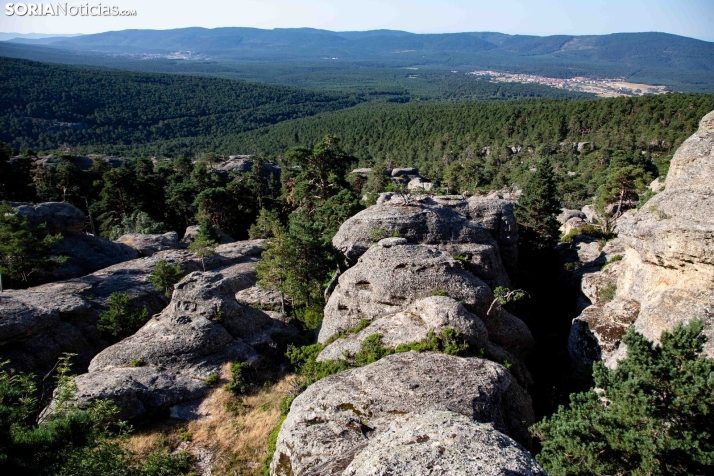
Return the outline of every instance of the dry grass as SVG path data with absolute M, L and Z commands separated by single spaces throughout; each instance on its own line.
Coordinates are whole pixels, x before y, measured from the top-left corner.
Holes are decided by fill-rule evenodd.
M 280 402 L 293 388 L 293 377 L 285 377 L 275 384 L 255 390 L 249 395 L 237 397 L 220 386 L 213 391 L 198 408 L 205 418 L 187 423 L 175 420 L 162 420 L 138 429 L 124 442 L 127 448 L 140 456 L 146 456 L 155 451 L 170 452 L 177 450 L 184 450 L 198 457 L 200 474 L 210 474 L 207 467 L 211 467 L 213 475 L 258 475 L 263 467 L 263 462 L 268 455 L 269 437 L 281 420 Z M 228 382 L 230 373 L 228 364 L 223 370 L 222 383 Z
M 292 378 L 288 377 L 269 387 L 261 388 L 250 395 L 238 398 L 222 388 L 215 390 L 202 404 L 201 409 L 210 415 L 208 419 L 191 422 L 188 427 L 192 443 L 210 449 L 213 453 L 213 474 L 227 474 L 250 475 L 258 474 L 262 467 L 263 461 L 268 455 L 269 436 L 281 420 L 280 402 L 292 387 Z

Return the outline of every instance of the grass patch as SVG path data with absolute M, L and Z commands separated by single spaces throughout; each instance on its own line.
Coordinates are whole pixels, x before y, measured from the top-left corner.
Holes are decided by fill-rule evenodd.
M 612 301 L 615 297 L 616 292 L 617 288 L 616 284 L 612 282 L 608 282 L 606 286 L 605 286 L 599 290 L 598 296 L 601 301 Z

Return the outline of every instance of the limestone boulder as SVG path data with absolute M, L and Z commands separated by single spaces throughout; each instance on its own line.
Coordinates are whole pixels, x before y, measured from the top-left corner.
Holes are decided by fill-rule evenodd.
M 421 414 L 412 414 L 394 419 L 386 430 L 370 442 L 368 446 L 356 455 L 342 474 L 352 476 L 376 476 L 388 474 L 415 476 L 428 474 L 469 475 L 547 475 L 525 448 L 504 434 L 494 429 L 492 424 L 475 422 L 469 417 L 449 411 L 432 410 Z
M 115 242 L 126 245 L 137 251 L 140 256 L 151 256 L 160 251 L 175 249 L 179 249 L 185 247 L 185 243 L 179 242 L 177 232 L 169 232 L 164 234 L 125 234 L 118 238 Z
M 101 237 L 85 234 L 66 236 L 60 243 L 51 250 L 51 256 L 65 256 L 67 259 L 61 267 L 49 273 L 42 272 L 37 275 L 37 282 L 45 282 L 77 278 L 114 265 L 135 259 L 139 257 L 138 253 L 132 248 L 123 244 L 114 242 Z
M 618 340 L 609 337 L 617 334 L 595 331 L 600 328 L 618 326 L 625 330 L 632 325 L 647 338 L 657 342 L 662 332 L 696 317 L 704 321 L 704 334 L 709 338 L 704 348 L 705 355 L 714 356 L 714 190 L 711 185 L 714 181 L 714 111 L 701 120 L 698 131 L 684 142 L 674 155 L 665 184 L 665 190 L 654 196 L 641 208 L 618 223 L 619 238 L 624 245 L 623 260 L 614 268 L 606 267 L 602 273 L 610 273 L 609 281 L 617 277 L 615 300 L 605 306 L 594 302 L 595 309 L 586 309 L 578 319 L 578 328 L 586 326 L 595 337 L 593 341 L 607 364 L 613 366 L 624 351 Z M 570 341 L 577 345 L 578 336 L 585 334 L 574 326 Z M 581 354 L 570 352 L 573 359 L 578 360 Z
M 334 341 L 325 348 L 318 357 L 318 361 L 340 359 L 344 358 L 345 353 L 355 355 L 360 349 L 361 344 L 369 335 L 378 334 L 382 335 L 382 345 L 395 348 L 400 344 L 406 344 L 419 341 L 426 338 L 429 332 L 433 332 L 439 337 L 444 329 L 453 329 L 460 332 L 460 337 L 468 344 L 475 346 L 488 341 L 488 332 L 483 322 L 475 315 L 466 310 L 458 301 L 446 296 L 435 296 L 417 300 L 404 311 L 381 317 L 371 322 L 369 326 L 359 332 Z
M 557 217 L 558 222 L 563 225 L 568 221 L 573 218 L 579 218 L 583 220 L 587 220 L 587 216 L 580 210 L 567 209 L 563 208 L 560 213 Z
M 389 437 L 383 436 L 395 431 L 404 420 L 433 411 L 446 411 L 466 417 L 469 421 L 492 424 L 496 430 L 527 446 L 531 443 L 527 428 L 535 421 L 530 398 L 505 368 L 498 364 L 483 359 L 458 357 L 435 353 L 421 353 L 410 352 L 388 356 L 373 364 L 327 377 L 312 385 L 294 400 L 290 412 L 280 430 L 270 473 L 276 475 L 299 474 L 340 474 L 349 467 L 356 471 L 361 467 L 368 468 L 374 452 L 382 453 Z M 396 445 L 400 440 L 392 440 Z

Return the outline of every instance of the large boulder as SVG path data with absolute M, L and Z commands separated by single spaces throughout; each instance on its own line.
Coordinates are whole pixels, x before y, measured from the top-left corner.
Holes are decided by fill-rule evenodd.
M 426 246 L 403 243 L 394 246 L 392 239 L 386 239 L 364 253 L 357 264 L 340 275 L 338 283 L 325 308 L 325 315 L 318 339 L 323 343 L 337 333 L 355 327 L 364 319 L 371 321 L 385 315 L 401 311 L 418 299 L 428 297 L 435 293 L 444 294 L 460 301 L 480 314 L 485 314 L 492 297 L 491 290 L 482 280 L 464 269 L 463 264 L 448 254 Z
M 35 284 L 80 277 L 112 265 L 138 258 L 137 252 L 130 247 L 120 243 L 116 243 L 97 236 L 83 234 L 86 218 L 83 212 L 71 204 L 60 202 L 47 202 L 34 205 L 20 202 L 11 202 L 17 215 L 26 217 L 29 223 L 35 226 L 43 226 L 46 233 L 63 235 L 63 240 L 52 249 L 51 256 L 63 256 L 67 258 L 62 266 L 50 272 L 40 271 L 32 277 Z
M 408 242 L 429 245 L 447 252 L 454 256 L 460 256 L 471 264 L 472 271 L 491 286 L 511 286 L 507 271 L 515 268 L 514 260 L 517 256 L 517 229 L 509 204 L 474 197 L 468 201 L 459 196 L 450 201 L 444 197 L 433 197 L 419 196 L 406 198 L 397 194 L 386 193 L 381 195 L 376 204 L 345 221 L 333 239 L 333 245 L 344 254 L 349 263 L 354 263 L 371 246 L 381 238 L 396 235 L 405 238 Z M 500 249 L 500 242 L 503 246 L 508 266 L 504 266 Z
M 125 234 L 118 238 L 115 242 L 126 245 L 137 251 L 140 256 L 151 256 L 157 252 L 172 249 L 177 249 L 185 247 L 185 243 L 179 242 L 177 232 L 169 232 L 164 234 Z
M 471 475 L 547 475 L 525 448 L 504 434 L 494 429 L 491 423 L 479 423 L 466 416 L 449 411 L 432 410 L 421 414 L 413 414 L 395 418 L 384 432 L 372 440 L 366 448 L 359 452 L 341 474 L 348 476 L 379 476 L 389 474 L 411 476 L 421 476 L 426 474 Z M 282 474 L 277 469 L 276 474 Z
M 429 332 L 433 332 L 439 337 L 445 329 L 453 329 L 460 332 L 460 338 L 471 345 L 476 346 L 488 340 L 488 332 L 483 322 L 475 315 L 471 313 L 461 304 L 452 298 L 444 296 L 434 296 L 417 300 L 404 311 L 378 318 L 370 323 L 366 328 L 356 333 L 348 335 L 329 344 L 318 356 L 318 361 L 340 359 L 345 358 L 345 353 L 355 355 L 360 349 L 361 344 L 369 335 L 378 334 L 382 335 L 382 345 L 395 348 L 400 344 L 406 344 L 419 341 L 426 338 Z
M 97 399 L 110 398 L 117 404 L 122 418 L 132 418 L 153 410 L 165 408 L 202 397 L 211 389 L 205 381 L 211 374 L 220 374 L 223 366 L 231 362 L 244 362 L 257 365 L 276 356 L 279 347 L 272 337 L 288 337 L 292 332 L 291 328 L 268 313 L 239 305 L 234 298 L 236 292 L 254 285 L 256 280 L 254 262 L 248 261 L 213 272 L 193 272 L 176 285 L 170 304 L 133 335 L 99 353 L 90 363 L 88 373 L 78 376 L 76 398 L 80 405 Z
M 64 236 L 80 235 L 83 231 L 86 219 L 85 214 L 78 208 L 70 204 L 62 202 L 49 202 L 37 204 L 14 202 L 12 205 L 17 215 L 26 217 L 30 224 L 36 226 L 45 225 L 45 231 L 49 234 L 56 234 L 60 233 Z
M 92 235 L 82 234 L 66 237 L 56 246 L 52 250 L 52 255 L 68 257 L 65 262 L 60 268 L 53 270 L 51 274 L 41 274 L 41 281 L 60 280 L 65 280 L 80 277 L 111 266 L 138 258 L 140 256 L 135 249 L 121 243 L 117 243 L 104 238 Z
M 621 263 L 615 268 L 606 267 L 604 272 L 612 274 L 606 279 L 617 282 L 614 300 L 606 305 L 596 302 L 575 320 L 570 338 L 571 355 L 577 363 L 586 364 L 599 357 L 612 367 L 624 352 L 621 337 L 631 325 L 646 337 L 656 342 L 663 330 L 670 330 L 678 324 L 697 318 L 704 320 L 704 334 L 709 338 L 704 348 L 705 355 L 714 356 L 714 188 L 714 111 L 703 118 L 698 131 L 683 143 L 673 157 L 664 190 L 652 198 L 637 212 L 631 212 L 626 219 L 619 220 L 618 230 L 625 249 Z M 596 349 L 588 354 L 577 351 L 584 348 Z
M 386 435 L 419 415 L 433 415 L 432 411 L 446 411 L 464 416 L 470 421 L 492 424 L 496 430 L 527 446 L 531 443 L 527 428 L 535 421 L 530 398 L 505 368 L 498 364 L 483 359 L 458 357 L 435 353 L 407 352 L 386 357 L 371 365 L 343 372 L 320 380 L 295 399 L 279 434 L 271 468 L 273 475 L 304 474 L 324 475 L 341 473 L 350 466 L 353 475 L 362 467 L 367 471 L 371 464 L 379 464 L 373 457 L 376 453 L 383 454 L 389 439 Z M 448 458 L 432 454 L 442 464 L 447 465 Z M 398 444 L 401 440 L 394 439 L 391 444 Z
M 532 336 L 526 325 L 518 318 L 499 308 L 496 312 L 488 313 L 494 298 L 489 285 L 465 269 L 462 262 L 453 258 L 448 254 L 424 245 L 412 245 L 399 238 L 388 238 L 373 246 L 358 260 L 357 264 L 340 275 L 337 284 L 326 305 L 323 322 L 318 337 L 319 343 L 325 343 L 334 336 L 358 326 L 362 320 L 370 321 L 405 310 L 415 301 L 437 294 L 444 295 L 462 303 L 471 312 L 480 317 L 488 330 L 490 340 L 518 356 L 525 357 L 534 344 Z
M 99 314 L 107 309 L 107 302 L 112 293 L 121 292 L 128 294 L 132 305 L 139 307 L 146 306 L 150 313 L 158 313 L 168 304 L 163 290 L 156 290 L 148 279 L 158 260 L 166 260 L 170 263 L 180 263 L 186 272 L 202 270 L 201 260 L 190 252 L 183 250 L 160 251 L 151 257 L 136 259 L 111 266 L 82 277 L 34 287 L 22 290 L 9 290 L 0 294 L 0 354 L 2 358 L 11 360 L 13 367 L 19 370 L 40 373 L 53 367 L 58 357 L 64 352 L 78 353 L 75 363 L 78 370 L 86 369 L 91 359 L 107 345 L 96 326 Z M 216 255 L 205 260 L 207 269 L 216 269 L 244 262 L 255 263 L 263 250 L 261 241 L 256 240 L 218 246 Z

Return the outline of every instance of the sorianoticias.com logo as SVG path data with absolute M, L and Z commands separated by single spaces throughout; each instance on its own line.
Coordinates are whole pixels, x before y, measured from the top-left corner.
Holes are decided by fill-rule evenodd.
M 102 5 L 101 3 L 91 5 L 88 3 L 80 5 L 69 5 L 66 3 L 8 3 L 5 7 L 5 12 L 6 16 L 70 16 L 74 17 L 79 16 L 137 16 L 136 10 L 125 10 L 115 6 Z

